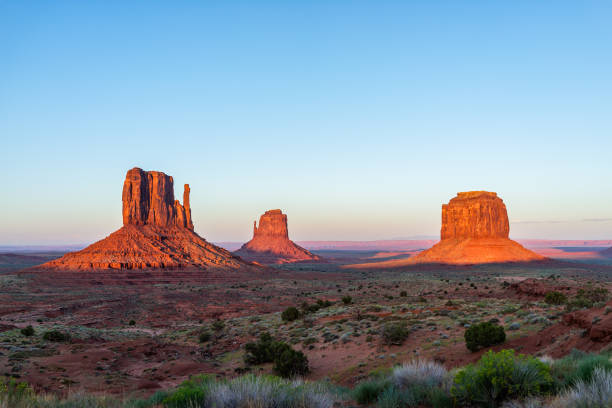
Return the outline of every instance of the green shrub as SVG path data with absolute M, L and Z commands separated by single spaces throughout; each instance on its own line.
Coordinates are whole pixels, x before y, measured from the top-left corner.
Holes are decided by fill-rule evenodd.
M 277 353 L 274 359 L 274 371 L 282 377 L 287 378 L 304 375 L 308 373 L 309 371 L 308 361 L 306 357 L 301 351 L 297 351 L 286 345 L 286 347 L 282 347 L 280 353 Z
M 544 393 L 552 388 L 553 383 L 549 367 L 542 362 L 530 356 L 520 355 L 515 355 L 514 350 L 503 350 L 497 353 L 490 351 L 483 355 L 478 363 L 467 366 L 457 373 L 451 391 L 453 396 L 459 404 L 471 405 L 483 407 L 498 407 L 503 402 L 509 399 L 522 399 L 527 397 Z
M 384 390 L 391 387 L 390 381 L 379 379 L 375 380 L 371 380 L 359 383 L 353 390 L 353 397 L 358 403 L 363 405 L 370 404 L 377 400 Z
M 403 290 L 405 291 L 401 291 L 399 296 L 402 297 L 407 297 L 407 291 Z
M 199 375 L 193 377 L 188 380 L 181 383 L 175 391 L 169 393 L 161 402 L 164 407 L 171 408 L 189 408 L 199 406 L 205 402 L 209 385 L 214 381 L 210 376 L 204 375 Z
M 244 358 L 246 363 L 252 365 L 256 365 L 271 362 L 274 360 L 274 349 L 276 346 L 276 342 L 272 338 L 269 333 L 262 333 L 260 337 L 259 341 L 255 343 L 246 343 L 245 348 L 246 352 Z
M 503 327 L 490 322 L 483 322 L 470 327 L 465 331 L 464 336 L 466 342 L 466 346 L 470 351 L 474 352 L 480 349 L 505 342 L 506 337 L 505 332 Z
M 545 302 L 549 304 L 555 305 L 559 305 L 563 304 L 567 302 L 567 296 L 562 293 L 555 291 L 551 291 L 546 293 L 545 298 Z
M 601 288 L 594 288 L 590 287 L 585 289 L 579 289 L 577 293 L 576 297 L 580 298 L 584 298 L 589 300 L 594 303 L 597 302 L 602 302 L 608 300 L 608 289 L 600 287 Z
M 208 342 L 211 338 L 211 334 L 207 331 L 202 331 L 199 335 L 199 342 L 202 343 Z
M 198 388 L 180 388 L 174 392 L 163 400 L 162 403 L 164 407 L 173 408 L 189 408 L 197 406 L 205 401 L 206 396 L 203 389 Z
M 225 326 L 225 323 L 221 320 L 215 320 L 211 326 L 213 330 L 218 332 L 219 331 L 223 330 Z
M 300 314 L 297 308 L 293 307 L 289 307 L 284 311 L 282 312 L 281 317 L 283 321 L 293 321 L 299 318 Z
M 594 302 L 584 297 L 576 297 L 571 300 L 567 302 L 566 307 L 568 311 L 576 310 L 578 309 L 589 308 L 593 307 Z
M 0 406 L 5 406 L 1 403 L 6 402 L 6 407 L 10 407 L 24 400 L 28 400 L 34 396 L 34 392 L 26 382 L 20 382 L 13 378 L 0 377 Z
M 49 331 L 46 331 L 43 335 L 43 339 L 48 341 L 57 342 L 66 342 L 70 340 L 70 335 L 67 333 L 62 332 L 58 330 L 53 330 Z
M 558 388 L 563 389 L 573 386 L 579 381 L 586 383 L 590 382 L 594 371 L 598 368 L 603 370 L 612 372 L 612 363 L 606 355 L 589 354 L 574 350 L 571 354 L 559 360 L 554 361 L 551 368 L 551 373 L 557 382 Z
M 352 297 L 347 295 L 347 296 L 342 297 L 342 302 L 346 305 L 351 304 L 352 302 Z
M 274 371 L 283 377 L 292 377 L 298 375 L 304 375 L 309 371 L 307 358 L 302 352 L 293 350 L 289 344 L 280 341 L 276 341 L 267 333 L 263 333 L 257 343 L 246 343 L 245 348 L 246 352 L 244 361 L 248 364 L 254 365 L 274 362 Z
M 35 332 L 34 328 L 30 325 L 26 326 L 28 327 L 23 328 L 20 330 L 21 334 L 22 334 L 27 337 L 33 336 L 35 333 Z
M 136 324 L 135 320 L 130 320 L 128 324 L 131 326 L 134 326 Z
M 408 338 L 409 332 L 406 327 L 405 323 L 389 323 L 384 326 L 383 327 L 381 335 L 384 344 L 391 345 L 401 345 Z
M 379 394 L 376 400 L 376 408 L 398 408 L 406 406 L 405 396 L 403 395 L 401 391 L 396 388 L 392 387 L 387 387 Z

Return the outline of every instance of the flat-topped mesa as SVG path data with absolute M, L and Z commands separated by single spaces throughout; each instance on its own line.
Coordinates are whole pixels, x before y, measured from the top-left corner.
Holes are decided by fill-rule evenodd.
M 280 209 L 266 211 L 260 218 L 259 225 L 254 221 L 252 240 L 246 243 L 235 253 L 245 259 L 261 263 L 284 263 L 293 262 L 316 261 L 320 260 L 320 257 L 297 245 L 289 239 L 287 220 L 287 215 L 282 213 Z
M 509 238 L 509 222 L 506 207 L 502 199 L 498 197 L 496 193 L 483 191 L 472 191 L 470 192 L 461 192 L 447 204 L 442 204 L 442 216 L 441 239 L 494 238 Z
M 193 230 L 189 200 L 190 187 L 186 183 L 183 198 L 185 206 L 181 205 L 179 201 L 174 199 L 174 193 L 173 178 L 161 172 L 153 171 L 144 171 L 139 168 L 133 168 L 127 172 L 123 187 L 122 199 L 123 203 L 123 225 L 153 225 L 161 227 L 168 227 L 175 226 L 187 228 Z
M 347 265 L 346 268 L 372 269 L 402 267 L 417 264 L 439 264 L 462 265 L 494 263 L 526 262 L 541 261 L 547 259 L 527 249 L 509 238 L 509 223 L 506 206 L 496 193 L 483 191 L 459 192 L 449 203 L 442 205 L 442 215 L 441 240 L 432 247 L 410 258 L 392 260 L 363 264 Z

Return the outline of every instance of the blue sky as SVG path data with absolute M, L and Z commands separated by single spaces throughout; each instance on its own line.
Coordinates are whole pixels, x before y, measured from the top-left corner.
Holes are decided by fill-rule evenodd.
M 182 197 L 182 183 L 191 183 L 193 215 L 196 231 L 213 242 L 249 240 L 253 220 L 267 209 L 280 208 L 288 213 L 291 237 L 298 240 L 375 239 L 439 235 L 440 205 L 462 190 L 484 189 L 498 192 L 508 206 L 513 238 L 612 239 L 612 23 L 612 4 L 608 1 L 422 1 L 184 1 L 170 2 L 140 1 L 0 1 L 0 116 L 2 195 L 0 206 L 0 244 L 51 244 L 86 243 L 102 238 L 121 226 L 121 187 L 126 170 L 134 166 L 174 175 L 177 196 Z

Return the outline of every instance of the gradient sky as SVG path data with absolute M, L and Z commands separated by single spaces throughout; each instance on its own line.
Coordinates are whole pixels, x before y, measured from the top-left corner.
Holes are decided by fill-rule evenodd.
M 0 1 L 0 117 L 2 196 L 0 203 L 0 244 L 84 244 L 102 238 L 121 226 L 121 189 L 126 170 L 135 166 L 174 175 L 177 197 L 182 197 L 182 183 L 190 183 L 195 230 L 211 241 L 243 241 L 250 238 L 253 220 L 267 209 L 280 208 L 289 215 L 290 236 L 295 240 L 378 239 L 439 235 L 441 205 L 460 191 L 479 189 L 497 191 L 507 204 L 514 238 L 612 239 L 612 1 L 454 1 L 124 1 Z

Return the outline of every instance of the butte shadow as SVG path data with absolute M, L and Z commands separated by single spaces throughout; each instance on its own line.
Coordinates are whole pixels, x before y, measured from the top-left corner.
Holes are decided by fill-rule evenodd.
M 139 168 L 133 168 L 127 172 L 123 188 L 123 227 L 101 240 L 80 251 L 69 253 L 60 258 L 35 267 L 30 270 L 82 271 L 101 270 L 174 269 L 182 268 L 227 270 L 256 269 L 261 268 L 243 260 L 224 249 L 211 244 L 194 232 L 189 201 L 189 185 L 185 185 L 182 205 L 174 197 L 173 178 L 161 172 L 153 171 L 144 171 Z
M 234 253 L 244 259 L 262 264 L 277 264 L 301 262 L 319 262 L 323 260 L 320 257 L 299 246 L 289 239 L 288 232 L 287 215 L 282 213 L 280 209 L 266 211 L 260 218 L 258 227 L 256 221 L 254 223 L 253 234 L 253 238 Z
M 366 269 L 393 268 L 428 264 L 461 266 L 481 264 L 538 263 L 549 259 L 525 248 L 515 241 L 509 239 L 509 222 L 506 207 L 502 199 L 498 197 L 496 193 L 483 191 L 460 192 L 447 204 L 442 204 L 442 216 L 441 241 L 411 258 L 359 264 L 348 265 L 344 268 Z

